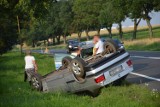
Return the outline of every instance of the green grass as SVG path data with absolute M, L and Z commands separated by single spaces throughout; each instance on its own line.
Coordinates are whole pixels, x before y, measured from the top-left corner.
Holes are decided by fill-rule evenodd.
M 122 86 L 110 86 L 107 88 L 103 88 L 101 91 L 100 95 L 94 98 L 88 95 L 77 95 L 69 93 L 59 93 L 61 92 L 53 93 L 45 93 L 39 92 L 32 90 L 28 83 L 23 82 L 24 62 L 24 55 L 22 56 L 18 53 L 10 52 L 2 56 L 0 56 L 0 107 L 72 107 L 108 107 L 159 107 L 160 105 L 159 98 L 160 100 L 160 95 L 158 92 L 154 92 L 149 90 L 145 87 L 139 86 L 140 85 L 128 84 L 130 85 L 125 84 Z M 47 55 L 43 55 L 35 54 L 33 55 L 36 57 L 38 64 L 39 70 L 38 72 L 43 75 L 53 70 L 54 69 L 53 64 L 53 58 Z
M 143 51 L 141 50 L 146 51 L 160 51 L 160 42 L 154 42 L 154 43 L 146 45 L 144 43 L 143 45 L 139 44 L 129 45 L 125 45 L 125 48 L 128 50 L 130 50 Z
M 137 39 L 142 39 L 149 38 L 149 33 L 148 29 L 141 29 L 143 30 L 138 30 L 137 33 Z M 124 32 L 123 35 L 123 40 L 131 40 L 132 39 L 133 31 L 128 31 L 130 32 Z M 160 27 L 155 27 L 154 29 L 153 27 L 153 32 L 154 38 L 160 38 Z M 119 37 L 119 34 L 113 34 L 113 38 L 121 39 Z M 102 35 L 102 37 L 105 37 L 110 35 Z

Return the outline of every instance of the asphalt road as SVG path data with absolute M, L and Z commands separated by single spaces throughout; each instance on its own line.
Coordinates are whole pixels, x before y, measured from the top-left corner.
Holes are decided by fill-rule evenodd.
M 127 77 L 127 81 L 131 82 L 132 83 L 143 85 L 144 85 L 149 88 L 149 89 L 154 90 L 160 91 L 160 52 L 146 52 L 140 51 L 142 52 L 136 51 L 132 51 L 130 52 L 129 52 L 131 56 L 131 58 L 133 62 L 134 70 L 132 74 L 131 74 Z
M 127 80 L 128 81 L 135 84 L 139 84 L 147 87 L 152 90 L 156 91 L 160 91 L 160 52 L 154 52 L 138 51 L 130 51 L 129 54 L 130 52 L 132 63 L 133 61 L 134 71 L 130 74 L 128 75 Z M 66 50 L 50 50 L 50 53 L 66 53 Z M 43 51 L 39 50 L 35 50 L 32 52 L 36 52 L 40 53 Z

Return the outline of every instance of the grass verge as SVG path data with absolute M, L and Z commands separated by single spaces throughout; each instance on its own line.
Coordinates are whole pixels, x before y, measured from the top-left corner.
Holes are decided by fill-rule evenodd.
M 159 107 L 160 105 L 159 98 L 160 100 L 160 93 L 151 91 L 144 87 L 130 84 L 131 85 L 114 86 L 110 86 L 107 88 L 104 87 L 101 91 L 101 92 L 99 96 L 94 98 L 90 96 L 86 95 L 78 95 L 67 93 L 45 93 L 39 92 L 32 90 L 28 83 L 23 82 L 24 62 L 24 55 L 21 56 L 19 53 L 10 52 L 2 56 L 0 56 L 0 107 L 72 107 L 70 106 L 77 107 L 108 107 L 106 106 L 113 107 Z M 37 60 L 39 69 L 39 73 L 43 75 L 53 70 L 54 69 L 53 64 L 53 60 L 54 59 L 49 56 L 45 55 L 34 54 Z
M 125 48 L 128 50 L 144 51 L 160 51 L 160 38 L 156 38 L 150 39 L 146 38 L 148 39 L 142 39 L 131 41 L 124 41 Z

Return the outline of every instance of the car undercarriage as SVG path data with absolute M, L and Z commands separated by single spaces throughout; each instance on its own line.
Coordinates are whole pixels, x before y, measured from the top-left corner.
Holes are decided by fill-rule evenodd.
M 117 45 L 111 40 L 107 40 L 104 45 L 104 52 L 101 53 L 94 56 L 81 57 L 77 57 L 79 56 L 73 58 L 69 56 L 64 57 L 62 60 L 62 66 L 58 69 L 47 74 L 43 76 L 42 76 L 33 72 L 29 74 L 31 78 L 31 84 L 34 89 L 45 92 L 55 92 L 59 91 L 70 92 L 74 93 L 84 91 L 88 91 L 94 94 L 96 90 L 113 82 L 121 79 L 125 79 L 125 78 L 133 69 L 132 63 L 130 59 L 129 58 L 130 56 L 128 52 L 127 52 L 123 49 L 119 49 Z

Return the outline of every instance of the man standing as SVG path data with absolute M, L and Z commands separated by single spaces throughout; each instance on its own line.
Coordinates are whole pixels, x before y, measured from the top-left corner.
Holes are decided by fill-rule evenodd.
M 95 55 L 103 52 L 104 50 L 103 43 L 98 35 L 95 35 L 93 39 L 93 43 L 95 44 L 93 50 L 93 55 Z
M 27 50 L 26 53 L 26 55 L 24 59 L 25 61 L 25 68 L 24 79 L 25 83 L 27 79 L 31 79 L 30 78 L 30 74 L 29 76 L 30 72 L 37 72 L 38 69 L 37 66 L 34 56 L 31 55 L 31 51 L 29 50 Z M 29 80 L 29 81 L 30 81 L 31 80 Z

